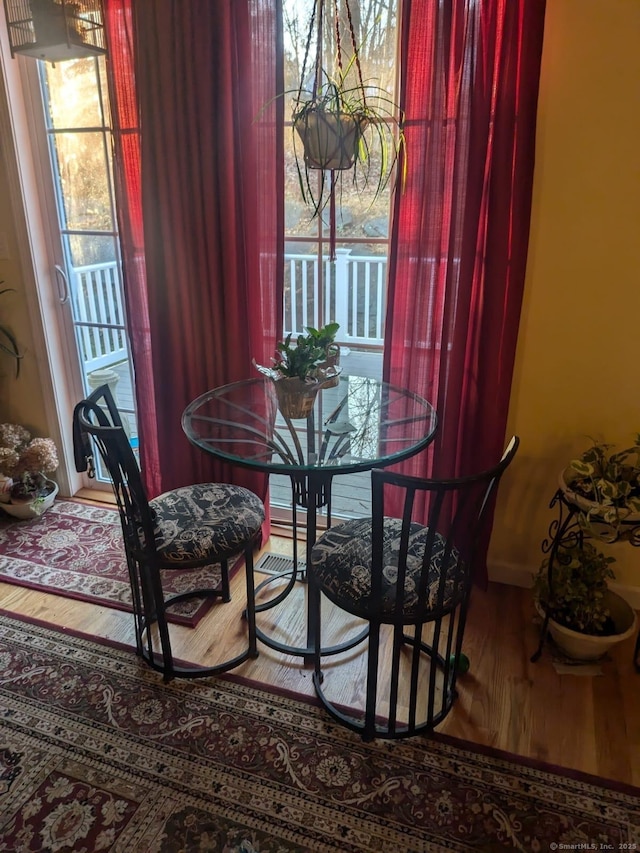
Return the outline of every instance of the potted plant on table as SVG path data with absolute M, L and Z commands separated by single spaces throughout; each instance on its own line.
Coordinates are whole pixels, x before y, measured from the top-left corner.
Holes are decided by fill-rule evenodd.
M 317 392 L 321 388 L 330 387 L 339 381 L 340 368 L 327 359 L 340 324 L 333 323 L 318 329 L 307 327 L 308 335 L 300 335 L 294 340 L 291 333 L 276 345 L 277 357 L 272 360 L 272 367 L 267 368 L 256 364 L 258 370 L 273 380 L 280 411 L 286 417 L 293 419 L 307 417 L 313 406 Z
M 565 498 L 576 510 L 581 528 L 590 535 L 608 542 L 638 538 L 640 527 L 640 433 L 632 446 L 612 453 L 613 445 L 595 442 L 577 458 L 572 460 L 561 474 L 560 486 Z
M 534 581 L 534 594 L 537 608 L 542 615 L 548 614 L 550 634 L 558 647 L 569 658 L 580 661 L 599 659 L 616 644 L 632 635 L 636 626 L 636 616 L 630 605 L 620 596 L 608 588 L 608 580 L 615 578 L 611 566 L 616 560 L 599 552 L 591 542 L 576 540 L 570 544 L 558 546 L 557 550 L 544 559 Z M 553 562 L 551 577 L 549 571 L 550 558 Z
M 325 360 L 321 366 L 338 365 L 340 356 L 340 346 L 334 341 L 339 328 L 339 324 L 334 322 L 327 324 L 319 329 L 312 327 L 306 327 L 306 331 L 309 339 L 325 352 Z
M 15 424 L 0 424 L 0 470 L 2 474 L 3 485 L 0 506 L 7 513 L 18 518 L 32 518 L 43 514 L 52 504 L 58 492 L 58 485 L 46 476 L 58 468 L 58 457 L 54 442 L 49 438 L 32 438 L 30 433 L 23 426 Z

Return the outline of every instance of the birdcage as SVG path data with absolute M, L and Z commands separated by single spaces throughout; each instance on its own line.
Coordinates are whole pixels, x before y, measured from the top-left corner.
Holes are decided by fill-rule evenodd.
M 20 54 L 56 63 L 67 60 L 99 55 L 106 53 L 103 4 L 101 0 L 4 0 L 11 55 Z

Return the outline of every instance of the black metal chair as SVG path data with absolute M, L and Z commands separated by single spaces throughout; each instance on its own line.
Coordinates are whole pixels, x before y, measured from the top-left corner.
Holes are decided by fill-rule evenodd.
M 133 599 L 137 652 L 150 666 L 163 673 L 166 681 L 174 677 L 200 678 L 229 670 L 257 654 L 253 565 L 253 551 L 264 517 L 264 505 L 256 495 L 244 488 L 227 484 L 206 483 L 175 489 L 149 501 L 143 485 L 138 464 L 108 385 L 103 385 L 75 406 L 73 418 L 75 468 L 95 476 L 94 445 L 98 450 L 111 479 L 120 515 Z M 209 667 L 177 663 L 172 653 L 166 610 L 178 603 L 189 599 L 214 597 L 227 603 L 230 599 L 229 560 L 243 555 L 246 578 L 248 643 L 245 650 L 231 659 Z M 220 564 L 220 582 L 210 588 L 195 589 L 165 598 L 161 576 L 167 570 L 187 570 Z
M 365 699 L 354 708 L 327 697 L 339 695 L 341 662 L 334 658 L 330 667 L 322 660 L 320 636 L 315 646 L 313 682 L 318 696 L 326 710 L 336 719 L 368 740 L 378 737 L 400 738 L 430 731 L 443 720 L 455 702 L 457 673 L 466 662 L 461 650 L 477 545 L 487 526 L 489 500 L 517 450 L 520 439 L 513 437 L 498 465 L 480 474 L 459 479 L 427 480 L 380 470 L 372 471 L 372 518 L 356 519 L 330 528 L 317 542 L 312 551 L 309 579 L 336 607 L 368 622 Z M 403 518 L 385 517 L 385 490 L 399 487 L 403 501 Z M 428 526 L 411 521 L 417 497 L 426 503 Z

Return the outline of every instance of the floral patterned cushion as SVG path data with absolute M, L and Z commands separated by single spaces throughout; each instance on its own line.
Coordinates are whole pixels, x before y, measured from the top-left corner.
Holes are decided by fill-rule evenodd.
M 156 547 L 161 559 L 167 562 L 178 563 L 213 556 L 212 562 L 240 553 L 248 542 L 258 533 L 265 516 L 263 504 L 255 494 L 244 488 L 232 485 L 207 483 L 179 488 L 163 494 L 148 502 L 155 521 Z
M 311 562 L 314 576 L 329 599 L 349 612 L 366 618 L 370 609 L 372 537 L 371 518 L 352 520 L 331 528 L 318 539 L 312 551 Z M 417 591 L 428 532 L 428 528 L 413 522 L 410 529 L 407 568 L 403 598 L 403 618 L 408 621 L 414 618 L 424 618 L 436 605 L 440 578 L 443 571 L 447 573 L 444 597 L 444 606 L 455 604 L 464 593 L 464 566 L 459 564 L 459 554 L 455 549 L 451 550 L 447 566 L 442 566 L 446 542 L 440 534 L 436 534 L 430 561 L 426 601 L 419 605 Z M 391 616 L 395 613 L 398 554 L 401 530 L 401 519 L 384 518 L 383 544 L 382 617 Z

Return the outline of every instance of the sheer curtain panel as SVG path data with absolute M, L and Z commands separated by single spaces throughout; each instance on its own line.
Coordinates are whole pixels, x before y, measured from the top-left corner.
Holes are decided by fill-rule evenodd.
M 436 407 L 439 419 L 438 437 L 428 452 L 405 464 L 404 471 L 423 476 L 458 476 L 485 469 L 499 456 L 504 440 L 525 274 L 532 193 L 536 113 L 546 0 L 403 0 L 401 58 L 402 67 L 401 104 L 405 112 L 408 173 L 405 190 L 397 192 L 392 236 L 384 361 L 384 378 L 426 396 Z
M 281 84 L 278 73 L 281 44 L 276 0 L 190 0 L 107 0 L 106 13 L 109 43 L 109 71 L 114 113 L 118 190 L 129 323 L 136 375 L 141 457 L 146 483 L 151 495 L 192 482 L 219 480 L 246 486 L 266 497 L 267 477 L 227 466 L 191 447 L 180 429 L 180 415 L 189 401 L 210 388 L 253 375 L 252 358 L 263 364 L 274 352 L 280 318 L 282 271 L 281 105 L 273 98 Z M 272 103 L 255 121 L 265 103 Z

